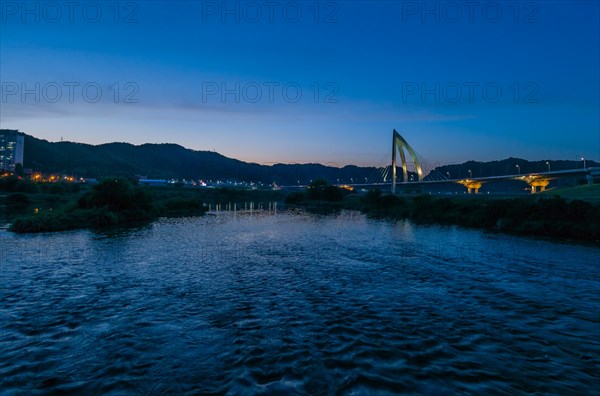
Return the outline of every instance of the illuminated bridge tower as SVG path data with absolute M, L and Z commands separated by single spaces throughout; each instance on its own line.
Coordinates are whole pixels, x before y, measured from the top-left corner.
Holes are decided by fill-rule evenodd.
M 423 170 L 419 159 L 414 151 L 402 136 L 394 129 L 393 134 L 392 161 L 392 182 L 391 191 L 393 195 L 395 193 L 396 181 L 397 177 L 396 172 L 396 167 L 397 163 L 396 158 L 397 152 L 399 150 L 403 173 L 403 179 L 405 183 L 408 182 L 408 175 L 406 159 L 404 152 L 404 148 L 409 153 L 414 163 L 419 181 L 422 181 L 423 177 Z

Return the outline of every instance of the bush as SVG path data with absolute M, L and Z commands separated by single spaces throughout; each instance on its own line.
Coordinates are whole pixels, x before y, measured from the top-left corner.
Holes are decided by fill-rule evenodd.
M 567 213 L 568 218 L 573 221 L 580 222 L 584 222 L 593 215 L 593 211 L 594 207 L 590 203 L 579 200 L 575 200 L 570 202 L 568 206 Z
M 37 184 L 31 181 L 27 180 L 18 180 L 18 181 L 14 186 L 13 191 L 17 192 L 28 193 L 37 193 L 39 192 L 39 188 Z
M 22 193 L 12 193 L 6 197 L 6 200 L 7 204 L 20 205 L 24 205 L 30 203 L 30 200 L 28 196 Z
M 14 177 L 4 177 L 0 178 L 0 191 L 13 192 L 16 185 L 19 181 L 19 179 L 18 178 L 13 176 Z
M 374 190 L 369 190 L 365 195 L 362 200 L 368 205 L 377 206 L 379 202 L 379 200 L 381 196 L 381 191 L 380 189 L 376 189 Z
M 65 193 L 66 190 L 63 184 L 61 183 L 52 183 L 49 187 L 49 192 L 53 194 L 61 194 Z
M 301 192 L 292 192 L 286 196 L 285 201 L 286 204 L 296 204 L 302 202 L 306 200 L 305 194 Z
M 85 213 L 86 221 L 89 222 L 90 226 L 94 228 L 103 228 L 118 225 L 120 221 L 118 217 L 114 213 L 105 209 L 97 208 L 92 210 L 86 210 Z
M 332 202 L 337 202 L 342 201 L 343 197 L 343 193 L 338 187 L 334 186 L 328 184 L 326 180 L 322 179 L 317 179 L 309 184 L 308 189 L 307 195 L 309 200 L 322 200 Z
M 322 200 L 323 194 L 323 192 L 325 188 L 328 184 L 324 179 L 318 179 L 314 181 L 313 181 L 309 184 L 307 192 L 308 198 L 310 200 Z
M 400 206 L 402 206 L 406 204 L 406 200 L 405 199 L 392 194 L 388 194 L 381 196 L 381 197 L 378 202 L 378 206 L 382 208 L 390 208 Z
M 91 192 L 85 195 L 78 201 L 78 205 L 82 208 L 91 208 L 106 207 L 112 211 L 121 211 L 133 208 L 134 204 L 135 193 L 132 184 L 124 179 L 108 179 L 96 184 Z
M 337 187 L 335 186 L 329 185 L 324 188 L 322 198 L 323 200 L 331 202 L 338 202 L 342 201 L 343 197 L 342 191 Z
M 57 212 L 53 213 L 48 213 L 38 214 L 22 218 L 17 218 L 8 229 L 14 232 L 21 233 L 36 233 L 43 232 L 62 231 L 79 228 L 82 225 L 80 220 L 63 212 Z
M 78 201 L 78 206 L 83 209 L 100 208 L 105 207 L 114 212 L 135 211 L 152 211 L 154 207 L 153 197 L 148 190 L 140 187 L 134 187 L 127 179 L 108 179 L 94 185 L 92 191 L 82 196 Z

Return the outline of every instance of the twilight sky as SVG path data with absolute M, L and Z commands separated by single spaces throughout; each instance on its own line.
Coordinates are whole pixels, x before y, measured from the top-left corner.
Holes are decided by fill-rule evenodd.
M 115 141 L 173 143 L 200 150 L 215 150 L 227 156 L 260 163 L 318 162 L 332 164 L 382 165 L 389 163 L 392 129 L 400 131 L 417 152 L 433 164 L 518 157 L 529 159 L 600 159 L 600 6 L 598 1 L 427 1 L 289 1 L 127 1 L 29 2 L 0 0 L 0 127 L 15 129 L 52 141 L 67 140 L 96 144 Z

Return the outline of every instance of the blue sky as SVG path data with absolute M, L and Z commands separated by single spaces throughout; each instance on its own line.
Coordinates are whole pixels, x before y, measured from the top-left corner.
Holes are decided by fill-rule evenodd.
M 514 156 L 530 159 L 600 159 L 600 56 L 599 1 L 486 2 L 419 1 L 267 2 L 144 1 L 140 2 L 84 1 L 68 6 L 69 2 L 17 2 L 1 0 L 0 17 L 0 123 L 2 128 L 14 128 L 53 141 L 62 139 L 96 144 L 113 141 L 175 143 L 198 150 L 215 150 L 227 156 L 260 163 L 319 162 L 333 164 L 383 165 L 389 161 L 392 129 L 400 131 L 417 152 L 433 164 L 498 159 Z

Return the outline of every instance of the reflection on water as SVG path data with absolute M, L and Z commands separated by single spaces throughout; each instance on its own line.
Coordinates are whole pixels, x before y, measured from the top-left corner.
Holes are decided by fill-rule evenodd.
M 275 201 L 273 202 L 255 202 L 252 201 L 248 202 L 239 202 L 217 203 L 206 203 L 209 212 L 213 212 L 232 211 L 234 212 L 241 211 L 252 213 L 255 211 L 266 211 L 269 213 L 277 213 L 279 203 Z
M 163 219 L 145 228 L 101 234 L 85 231 L 20 237 L 0 230 L 0 392 L 159 393 L 382 394 L 404 392 L 418 394 L 591 394 L 599 385 L 600 351 L 600 249 L 489 234 L 449 227 L 417 227 L 409 223 L 370 220 L 355 211 L 331 215 L 313 215 L 298 211 L 236 206 L 230 210 L 211 208 L 211 213 L 201 218 Z

